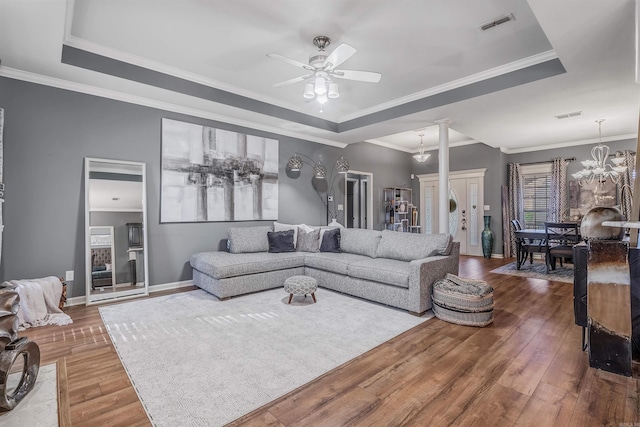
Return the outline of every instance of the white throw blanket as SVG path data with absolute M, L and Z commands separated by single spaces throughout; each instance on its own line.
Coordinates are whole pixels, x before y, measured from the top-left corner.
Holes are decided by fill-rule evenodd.
M 46 278 L 22 280 L 12 280 L 8 282 L 15 287 L 20 297 L 20 307 L 17 314 L 19 322 L 19 330 L 24 330 L 30 327 L 49 325 L 64 325 L 72 323 L 71 317 L 64 313 L 58 306 L 62 292 L 62 284 L 58 278 L 54 276 L 44 277 Z

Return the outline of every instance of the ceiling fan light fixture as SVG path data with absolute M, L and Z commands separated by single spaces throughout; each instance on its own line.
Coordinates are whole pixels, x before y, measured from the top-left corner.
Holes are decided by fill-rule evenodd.
M 325 104 L 328 100 L 327 96 L 326 94 L 322 94 L 317 96 L 317 99 L 320 104 Z
M 316 77 L 315 82 L 314 90 L 315 94 L 319 96 L 321 95 L 325 95 L 327 91 L 325 78 L 321 77 Z
M 305 97 L 303 98 L 311 99 L 315 97 L 314 87 L 313 83 L 309 82 L 305 85 L 303 96 Z
M 329 83 L 328 98 L 337 98 L 339 97 L 338 84 L 334 82 Z

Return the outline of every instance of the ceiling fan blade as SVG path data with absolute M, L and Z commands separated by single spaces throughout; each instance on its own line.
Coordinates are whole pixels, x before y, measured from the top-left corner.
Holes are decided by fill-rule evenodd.
M 274 59 L 280 60 L 295 66 L 311 71 L 315 71 L 314 67 L 296 60 L 277 54 L 273 53 L 268 53 L 267 56 Z
M 273 87 L 280 87 L 300 82 L 305 80 L 312 76 L 312 74 L 310 74 L 303 76 L 294 78 L 289 80 L 274 84 Z
M 345 43 L 341 43 L 340 45 L 336 47 L 333 51 L 326 59 L 323 65 L 325 69 L 329 69 L 330 70 L 338 66 L 350 58 L 357 50 L 353 47 Z
M 381 78 L 381 74 L 376 72 L 363 71 L 355 70 L 334 70 L 331 74 L 338 78 L 353 80 L 375 83 L 379 82 Z

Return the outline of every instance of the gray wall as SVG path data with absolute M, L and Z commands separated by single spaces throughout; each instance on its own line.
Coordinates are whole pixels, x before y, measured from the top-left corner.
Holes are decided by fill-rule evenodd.
M 4 141 L 4 158 L 6 191 L 4 209 L 3 255 L 0 276 L 3 280 L 39 277 L 47 275 L 64 276 L 65 270 L 74 270 L 76 280 L 69 284 L 69 296 L 80 296 L 85 294 L 84 235 L 85 230 L 84 207 L 83 158 L 88 157 L 138 161 L 147 163 L 149 264 L 150 284 L 161 284 L 191 279 L 191 269 L 188 262 L 190 255 L 198 251 L 217 250 L 222 239 L 226 238 L 229 223 L 159 224 L 159 209 L 161 142 L 161 119 L 165 117 L 278 139 L 280 152 L 279 221 L 293 223 L 323 224 L 326 217 L 324 205 L 311 189 L 311 170 L 306 165 L 300 173 L 287 175 L 285 168 L 288 158 L 297 151 L 330 165 L 343 153 L 341 149 L 255 130 L 68 91 L 0 77 L 0 108 L 5 108 Z M 261 222 L 232 223 L 238 226 L 257 225 Z
M 499 149 L 490 147 L 481 143 L 470 145 L 450 148 L 449 156 L 450 162 L 450 171 L 458 171 L 470 169 L 486 168 L 484 180 L 484 204 L 490 206 L 490 210 L 483 213 L 492 217 L 491 228 L 495 236 L 493 253 L 502 255 L 502 230 L 501 187 L 503 179 L 505 166 L 503 154 Z M 412 172 L 416 175 L 438 173 L 438 151 L 431 151 L 431 157 L 424 163 L 419 163 L 412 159 Z M 416 176 L 412 183 L 414 194 L 414 203 L 417 204 L 420 187 L 419 180 Z
M 348 145 L 344 151 L 344 157 L 349 160 L 351 170 L 373 173 L 373 187 L 372 191 L 373 203 L 373 228 L 377 230 L 384 230 L 385 216 L 383 197 L 383 189 L 387 187 L 404 187 L 411 188 L 411 176 L 412 158 L 410 154 L 371 144 L 363 142 Z M 344 180 L 341 184 L 342 199 L 344 202 Z M 414 204 L 419 193 L 413 192 Z

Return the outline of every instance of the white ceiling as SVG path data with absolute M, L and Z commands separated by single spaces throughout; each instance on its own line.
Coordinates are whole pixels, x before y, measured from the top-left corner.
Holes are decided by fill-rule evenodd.
M 143 212 L 142 186 L 142 182 L 101 179 L 90 179 L 89 206 L 89 210 L 92 212 L 104 211 L 109 212 Z
M 639 88 L 635 81 L 635 0 L 413 0 L 399 1 L 371 0 L 271 0 L 172 0 L 0 0 L 0 76 L 16 78 L 151 106 L 339 146 L 364 140 L 415 153 L 422 132 L 426 146 L 437 146 L 438 132 L 434 120 L 450 118 L 452 146 L 478 142 L 510 152 L 592 143 L 597 136 L 596 119 L 603 118 L 604 140 L 637 137 Z M 151 69 L 339 124 L 352 120 L 360 124 L 347 131 L 326 130 L 294 118 L 290 120 L 145 84 L 61 62 L 62 44 Z M 376 84 L 340 80 L 340 97 L 325 104 L 322 113 L 318 102 L 308 102 L 302 97 L 303 83 L 275 89 L 272 84 L 305 74 L 304 70 L 265 56 L 273 52 L 304 62 L 316 50 L 311 40 L 319 34 L 332 38 L 328 53 L 343 42 L 354 46 L 358 52 L 339 68 L 382 72 L 382 80 Z M 558 57 L 567 72 L 492 93 L 470 96 L 421 111 L 407 103 L 489 79 L 509 79 L 509 71 L 517 71 Z M 517 19 L 482 33 L 479 26 L 509 12 Z M 557 121 L 553 116 L 582 110 L 580 117 Z M 407 112 L 392 117 L 384 111 L 399 106 Z

